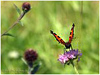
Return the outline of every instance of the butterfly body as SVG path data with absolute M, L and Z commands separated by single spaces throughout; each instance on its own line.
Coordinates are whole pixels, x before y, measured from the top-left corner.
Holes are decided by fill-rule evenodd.
M 66 49 L 69 49 L 71 47 L 71 43 L 67 42 L 65 44 Z
M 66 49 L 69 49 L 71 47 L 72 49 L 71 43 L 74 36 L 74 27 L 75 25 L 73 23 L 71 30 L 69 38 L 69 41 L 67 42 L 63 41 L 58 35 L 51 30 L 50 29 L 51 34 L 55 37 L 58 42 L 64 45 L 65 45 Z

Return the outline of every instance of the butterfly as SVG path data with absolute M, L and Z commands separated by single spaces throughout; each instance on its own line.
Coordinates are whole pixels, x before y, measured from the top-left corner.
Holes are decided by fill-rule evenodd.
M 73 23 L 70 34 L 69 39 L 69 40 L 70 41 L 66 42 L 62 39 L 55 33 L 51 30 L 50 31 L 51 34 L 55 37 L 58 42 L 66 46 L 64 47 L 67 49 L 69 49 L 71 47 L 73 50 L 71 43 L 74 36 L 74 27 L 75 27 L 74 23 Z

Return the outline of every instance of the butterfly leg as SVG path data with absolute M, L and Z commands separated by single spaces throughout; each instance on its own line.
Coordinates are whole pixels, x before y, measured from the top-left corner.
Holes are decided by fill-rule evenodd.
M 71 44 L 71 46 L 72 51 L 73 49 Z
M 66 48 L 64 48 L 64 54 L 66 52 Z

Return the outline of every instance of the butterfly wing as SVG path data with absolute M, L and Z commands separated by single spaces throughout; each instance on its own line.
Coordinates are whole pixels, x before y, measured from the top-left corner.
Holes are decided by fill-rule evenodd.
M 69 42 L 70 44 L 74 36 L 74 29 L 75 25 L 73 23 L 71 30 L 69 38 Z
M 64 45 L 65 45 L 65 42 L 55 33 L 51 30 L 50 29 L 51 34 L 55 37 L 58 42 Z

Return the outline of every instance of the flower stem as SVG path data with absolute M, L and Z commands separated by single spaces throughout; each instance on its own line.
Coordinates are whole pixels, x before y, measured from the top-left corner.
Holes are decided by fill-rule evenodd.
M 28 64 L 28 68 L 29 70 L 28 69 L 29 74 L 32 74 L 33 66 L 33 62 L 27 62 Z
M 0 35 L 3 36 L 4 35 L 10 30 L 22 19 L 25 14 L 25 12 L 23 12 L 17 20 L 18 21 L 13 22 L 15 23 L 11 25 L 8 29 L 9 30 L 7 30 L 2 34 Z
M 28 66 L 28 73 L 31 74 L 33 73 L 31 73 L 32 71 L 32 67 Z
M 79 73 L 75 66 L 73 66 L 75 70 L 75 72 L 79 75 Z
M 70 61 L 72 65 L 75 70 L 76 74 L 80 75 L 79 74 L 79 73 L 75 66 L 72 59 L 71 61 L 70 59 Z

